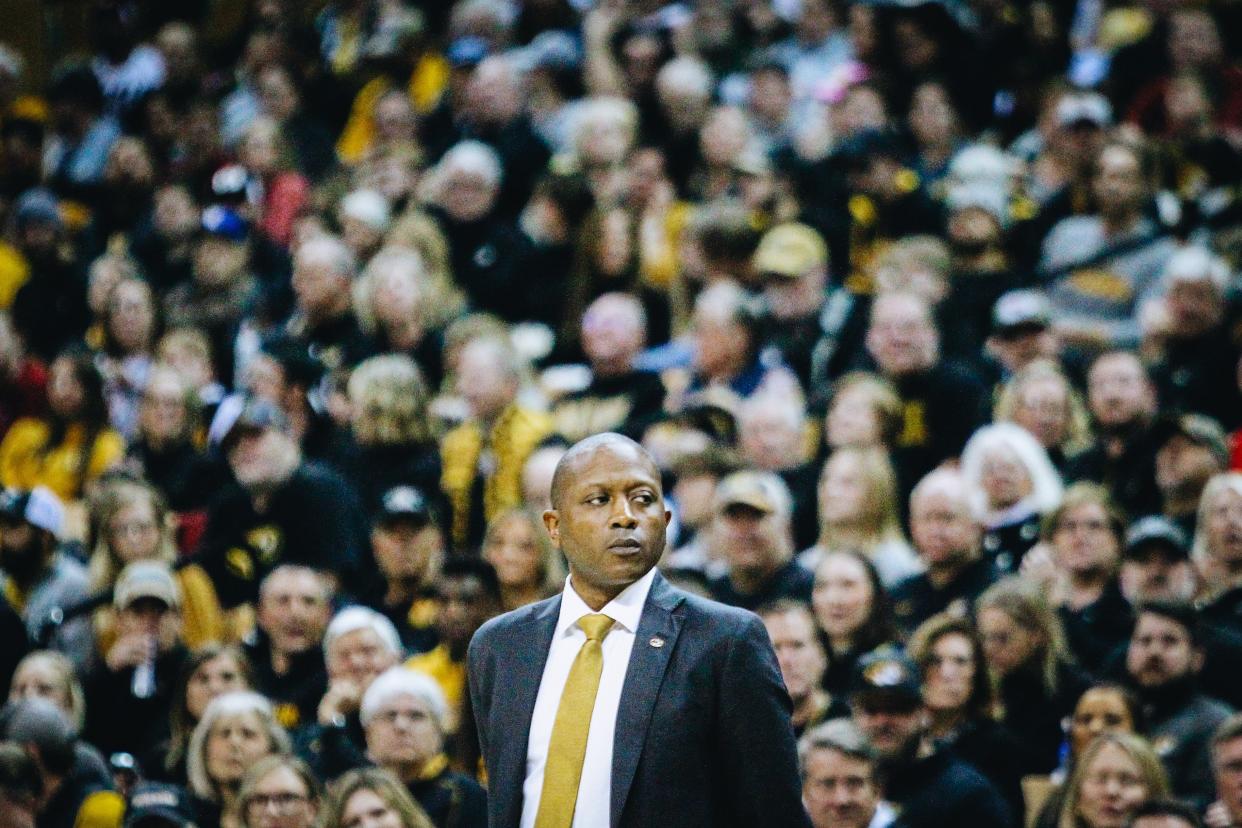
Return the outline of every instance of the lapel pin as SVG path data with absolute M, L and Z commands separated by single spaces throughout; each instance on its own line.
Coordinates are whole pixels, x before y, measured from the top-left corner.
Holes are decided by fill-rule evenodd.
M 649 644 L 652 647 L 656 648 L 660 648 L 664 646 L 665 640 L 662 638 L 657 636 L 650 639 Z

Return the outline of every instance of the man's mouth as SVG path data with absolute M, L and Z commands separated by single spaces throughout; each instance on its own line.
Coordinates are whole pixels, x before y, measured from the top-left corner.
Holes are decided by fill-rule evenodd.
M 621 554 L 625 554 L 635 552 L 641 549 L 641 543 L 635 538 L 620 538 L 609 543 L 608 549 Z

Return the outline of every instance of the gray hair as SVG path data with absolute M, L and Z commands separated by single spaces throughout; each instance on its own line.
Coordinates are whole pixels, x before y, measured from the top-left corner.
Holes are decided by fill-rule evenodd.
M 498 186 L 502 180 L 503 166 L 499 156 L 489 145 L 476 140 L 465 140 L 456 144 L 447 151 L 439 162 L 438 169 L 441 175 L 445 178 L 455 172 L 478 176 L 493 186 Z
M 1061 479 L 1043 447 L 1025 428 L 1009 422 L 999 422 L 979 428 L 967 442 L 961 457 L 961 473 L 967 488 L 968 498 L 977 519 L 982 520 L 988 512 L 987 497 L 982 488 L 982 468 L 987 455 L 995 449 L 1008 449 L 1014 453 L 1032 481 L 1032 492 L 1026 500 L 1035 511 L 1046 515 L 1059 505 L 1064 489 Z
M 837 752 L 851 758 L 869 763 L 874 767 L 877 757 L 873 749 L 860 729 L 849 718 L 836 718 L 823 723 L 806 732 L 799 741 L 797 747 L 800 772 L 805 775 L 807 761 L 812 753 L 825 750 Z
M 340 610 L 332 619 L 325 632 L 323 642 L 325 657 L 329 655 L 332 645 L 343 636 L 356 631 L 369 629 L 375 633 L 385 647 L 394 655 L 401 656 L 402 648 L 399 635 L 393 623 L 385 616 L 367 607 L 355 605 Z
M 291 741 L 287 732 L 276 720 L 272 704 L 264 695 L 251 691 L 236 691 L 223 694 L 210 702 L 192 733 L 186 753 L 187 773 L 190 788 L 196 795 L 214 802 L 219 802 L 218 792 L 208 773 L 206 759 L 206 743 L 211 731 L 219 720 L 226 717 L 253 714 L 258 717 L 268 737 L 272 754 L 289 755 L 292 751 Z
M 446 699 L 439 685 L 428 675 L 398 665 L 385 671 L 372 682 L 363 695 L 360 708 L 360 720 L 366 727 L 386 704 L 403 695 L 411 696 L 427 706 L 439 731 L 444 733 L 448 710 Z
M 323 235 L 308 240 L 299 247 L 294 257 L 295 267 L 311 264 L 326 264 L 339 274 L 351 279 L 356 275 L 358 267 L 355 255 L 341 239 L 331 235 Z
M 1190 245 L 1175 252 L 1166 263 L 1162 276 L 1163 285 L 1166 290 L 1175 283 L 1209 281 L 1217 292 L 1223 294 L 1228 288 L 1231 275 L 1229 265 L 1224 259 L 1202 246 Z

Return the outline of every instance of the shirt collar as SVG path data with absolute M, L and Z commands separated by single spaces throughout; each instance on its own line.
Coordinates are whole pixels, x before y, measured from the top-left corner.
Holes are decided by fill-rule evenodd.
M 599 611 L 613 619 L 617 624 L 631 633 L 635 633 L 641 618 L 642 612 L 656 574 L 654 566 L 647 574 L 627 587 Z M 572 588 L 572 575 L 566 579 L 556 630 L 556 636 L 562 636 L 584 616 L 595 613 Z

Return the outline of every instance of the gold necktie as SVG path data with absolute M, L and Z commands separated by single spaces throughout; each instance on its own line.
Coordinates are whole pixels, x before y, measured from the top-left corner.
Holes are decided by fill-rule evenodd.
M 541 796 L 534 828 L 571 828 L 573 821 L 592 714 L 603 667 L 602 642 L 615 620 L 601 613 L 581 617 L 578 624 L 587 637 L 572 665 L 560 701 L 549 744 Z

